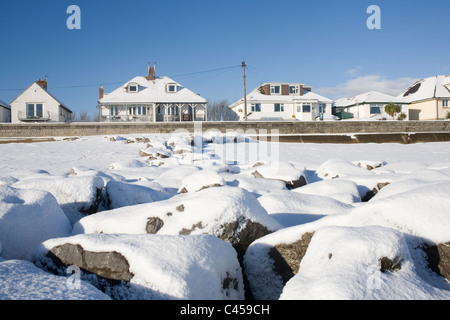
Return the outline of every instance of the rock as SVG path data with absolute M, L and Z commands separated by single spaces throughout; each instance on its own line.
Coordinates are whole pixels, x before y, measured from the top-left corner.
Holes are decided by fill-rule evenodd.
M 220 187 L 225 185 L 225 181 L 216 171 L 208 169 L 204 169 L 200 171 L 190 175 L 186 177 L 181 181 L 181 185 L 178 191 L 178 193 L 196 192 L 205 189 L 215 187 Z
M 119 181 L 114 181 L 112 180 L 107 182 L 105 190 L 106 201 L 105 208 L 109 210 L 127 206 L 164 200 L 170 197 L 170 194 L 161 186 L 157 183 L 152 181 L 141 181 L 134 183 L 127 183 Z
M 166 200 L 145 204 L 124 207 L 99 213 L 82 219 L 74 226 L 73 234 L 90 233 L 125 233 L 134 234 L 145 233 L 149 230 L 158 234 L 179 235 L 187 235 L 210 234 L 222 239 L 232 244 L 241 256 L 249 244 L 258 237 L 274 231 L 281 227 L 267 212 L 253 195 L 244 189 L 233 187 L 224 186 L 219 188 L 209 188 L 198 192 L 179 194 Z M 210 204 L 213 198 L 213 205 Z
M 72 229 L 69 221 L 53 195 L 48 192 L 41 190 L 27 190 L 14 188 L 0 185 L 0 230 L 1 256 L 7 259 L 21 259 L 30 260 L 33 248 L 42 242 L 51 238 L 58 237 L 64 237 L 70 235 Z
M 426 253 L 428 262 L 429 268 L 437 274 L 442 276 L 450 282 L 450 242 L 444 242 L 446 243 L 432 244 L 424 244 L 421 249 Z
M 69 266 L 79 266 L 81 280 L 89 282 L 116 300 L 220 300 L 229 299 L 240 300 L 244 298 L 243 276 L 235 251 L 231 245 L 211 235 L 172 236 L 168 235 L 140 234 L 85 234 L 65 238 L 51 239 L 38 246 L 33 255 L 33 261 L 40 268 L 59 275 L 66 275 L 66 271 Z
M 304 171 L 296 168 L 290 163 L 286 162 L 278 162 L 274 163 L 267 164 L 255 166 L 256 170 L 251 173 L 255 178 L 259 178 L 283 181 L 288 189 L 294 189 L 303 186 L 307 184 Z
M 73 223 L 85 215 L 96 213 L 101 202 L 101 193 L 104 186 L 103 179 L 96 175 L 90 176 L 71 175 L 67 177 L 52 177 L 36 179 L 27 179 L 21 180 L 14 184 L 12 187 L 24 189 L 32 189 L 43 190 L 51 193 L 55 198 L 67 216 L 69 220 Z
M 66 273 L 64 276 L 59 276 L 43 271 L 30 262 L 23 260 L 10 260 L 0 261 L 0 294 L 0 300 L 32 300 L 36 301 L 53 300 L 109 300 L 111 298 L 87 282 L 76 278 L 75 274 L 70 279 Z

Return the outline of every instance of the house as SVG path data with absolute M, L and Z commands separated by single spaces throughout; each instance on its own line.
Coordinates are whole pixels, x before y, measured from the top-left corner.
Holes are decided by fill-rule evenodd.
M 341 119 L 373 120 L 392 119 L 392 118 L 385 110 L 385 106 L 391 103 L 401 106 L 401 112 L 404 118 L 401 119 L 408 120 L 408 103 L 404 101 L 400 98 L 377 92 L 373 91 L 365 93 L 349 98 L 342 98 L 336 101 L 334 106 L 335 108 L 335 114 Z M 396 115 L 396 119 L 398 119 L 398 115 Z
M 0 101 L 0 123 L 6 123 L 11 122 L 11 107 L 6 103 L 1 100 Z
M 409 104 L 409 116 L 410 120 L 434 120 L 445 119 L 450 109 L 449 100 L 450 102 L 450 75 L 446 76 L 442 75 L 431 77 L 420 80 L 414 83 L 404 92 L 398 97 Z
M 168 77 L 156 77 L 154 67 L 149 67 L 148 77 L 137 76 L 110 93 L 105 95 L 102 85 L 100 88 L 98 105 L 100 121 L 116 122 L 126 121 L 163 122 L 186 121 L 206 121 L 207 117 L 207 101 L 199 95 L 194 93 Z
M 228 106 L 238 115 L 240 120 L 245 120 L 245 104 L 247 107 L 247 115 L 246 120 L 269 121 L 281 121 L 292 120 L 311 121 L 321 119 L 332 119 L 332 101 L 317 94 L 311 92 L 311 87 L 300 83 L 273 83 L 265 83 L 255 89 L 246 96 L 246 102 L 243 98 Z
M 11 122 L 16 124 L 20 123 L 39 122 L 65 122 L 71 119 L 72 111 L 68 108 L 47 90 L 47 81 L 39 79 L 38 81 L 34 82 L 24 91 L 10 103 L 11 109 Z

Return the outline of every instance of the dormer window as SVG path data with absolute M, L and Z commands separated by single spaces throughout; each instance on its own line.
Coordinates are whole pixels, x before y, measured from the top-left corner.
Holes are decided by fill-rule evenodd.
M 167 92 L 170 93 L 176 93 L 177 91 L 177 85 L 175 84 L 168 84 L 167 87 Z
M 270 90 L 272 95 L 273 94 L 281 94 L 281 86 L 279 85 L 271 85 Z
M 128 86 L 127 91 L 130 93 L 137 93 L 138 91 L 138 84 L 134 83 L 130 83 Z

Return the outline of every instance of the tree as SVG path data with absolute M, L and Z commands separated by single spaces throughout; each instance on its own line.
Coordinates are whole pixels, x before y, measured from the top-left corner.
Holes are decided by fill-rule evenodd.
M 224 99 L 224 100 L 208 103 L 207 108 L 207 120 L 210 121 L 237 121 L 239 120 L 239 116 L 231 109 L 227 106 L 229 105 L 228 101 Z
M 385 112 L 390 116 L 393 118 L 395 118 L 395 115 L 401 112 L 402 109 L 401 106 L 393 104 L 391 101 L 389 104 L 385 106 Z

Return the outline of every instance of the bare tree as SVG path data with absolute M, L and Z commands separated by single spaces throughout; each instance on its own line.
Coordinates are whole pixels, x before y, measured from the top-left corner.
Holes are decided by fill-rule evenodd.
M 207 109 L 207 120 L 210 121 L 238 121 L 239 117 L 233 110 L 229 108 L 229 104 L 227 100 L 223 98 L 223 100 L 212 102 L 208 102 Z

